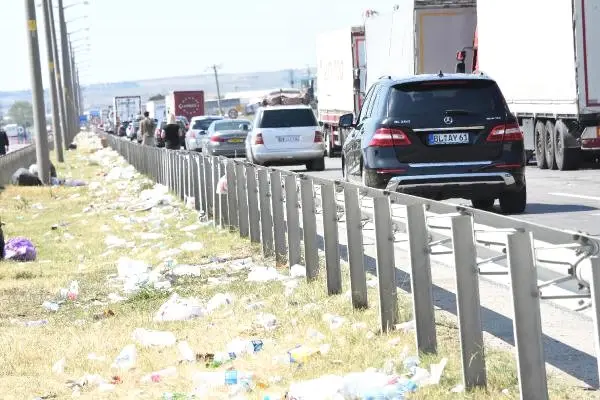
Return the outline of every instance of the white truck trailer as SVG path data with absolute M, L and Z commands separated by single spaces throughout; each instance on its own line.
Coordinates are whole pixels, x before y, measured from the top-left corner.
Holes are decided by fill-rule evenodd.
M 451 73 L 456 71 L 456 51 L 472 46 L 477 23 L 476 0 L 403 0 L 388 12 L 369 11 L 365 21 L 366 61 L 368 70 L 367 77 L 367 88 L 384 76 L 406 77 L 416 74 Z M 497 2 L 504 5 L 504 0 Z
M 597 158 L 600 153 L 600 60 L 600 0 L 477 0 L 477 16 L 478 22 L 476 48 L 479 69 L 496 80 L 506 99 L 512 113 L 518 118 L 524 134 L 526 150 L 535 155 L 537 167 L 564 170 L 577 169 L 582 160 Z
M 350 113 L 358 114 L 366 89 L 365 40 L 364 26 L 356 26 L 319 34 L 317 38 L 317 78 L 318 86 L 317 111 L 319 122 L 322 127 L 326 145 L 326 154 L 330 157 L 340 150 L 343 143 L 344 133 L 339 129 L 338 122 L 340 116 Z
M 153 118 L 161 121 L 165 120 L 166 116 L 166 105 L 165 100 L 152 100 L 147 102 L 145 108 L 149 113 L 150 118 Z

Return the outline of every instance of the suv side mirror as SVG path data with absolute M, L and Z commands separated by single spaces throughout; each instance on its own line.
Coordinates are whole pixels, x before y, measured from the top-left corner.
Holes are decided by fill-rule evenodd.
M 347 114 L 343 114 L 339 119 L 339 126 L 342 128 L 349 128 L 354 127 L 354 115 L 351 113 Z

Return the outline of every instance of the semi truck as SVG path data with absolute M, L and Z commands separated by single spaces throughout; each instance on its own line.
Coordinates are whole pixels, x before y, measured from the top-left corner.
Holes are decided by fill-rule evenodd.
M 204 115 L 204 91 L 172 91 L 165 97 L 166 111 L 167 115 L 172 114 L 178 117 L 185 117 L 189 122 L 193 117 Z
M 476 0 L 404 0 L 389 12 L 368 11 L 365 20 L 366 59 L 368 70 L 366 86 L 367 88 L 383 76 L 392 76 L 405 77 L 417 74 L 451 73 L 456 71 L 456 49 L 470 48 L 473 44 L 473 40 L 477 24 Z M 472 52 L 468 52 L 466 63 L 472 62 Z
M 132 121 L 142 114 L 141 101 L 141 96 L 118 96 L 113 98 L 113 115 L 114 129 L 115 133 L 118 133 L 119 126 L 121 122 L 128 121 Z
M 322 127 L 326 146 L 326 155 L 332 157 L 341 150 L 345 133 L 339 127 L 338 123 L 340 116 L 350 113 L 358 114 L 366 91 L 365 36 L 364 26 L 354 26 L 338 30 L 323 33 L 317 36 L 317 81 L 319 85 L 317 103 L 317 113 L 319 122 Z
M 164 100 L 151 100 L 146 103 L 146 111 L 149 112 L 149 117 L 157 120 L 162 121 L 166 118 L 166 104 Z
M 523 133 L 526 151 L 535 161 L 540 169 L 552 169 L 567 170 L 577 169 L 582 161 L 595 160 L 600 154 L 600 73 L 600 46 L 593 41 L 600 39 L 600 8 L 597 0 L 477 0 L 477 18 L 478 24 L 472 52 L 467 49 L 458 49 L 457 58 L 463 69 L 483 72 L 496 80 L 506 99 L 510 110 L 518 119 Z M 465 53 L 475 53 L 477 58 L 474 64 L 463 63 L 461 59 Z M 500 21 L 504 24 L 519 29 L 497 29 Z

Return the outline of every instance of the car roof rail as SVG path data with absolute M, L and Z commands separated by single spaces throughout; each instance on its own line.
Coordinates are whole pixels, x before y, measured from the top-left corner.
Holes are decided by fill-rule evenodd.
M 385 75 L 381 76 L 378 78 L 379 80 L 384 79 L 391 79 L 391 76 L 389 75 Z

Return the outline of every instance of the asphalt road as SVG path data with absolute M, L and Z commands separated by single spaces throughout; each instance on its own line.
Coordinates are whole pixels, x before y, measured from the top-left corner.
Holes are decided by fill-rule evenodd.
M 16 151 L 31 145 L 31 143 L 19 144 L 14 143 L 16 144 L 11 144 L 9 147 L 9 153 Z
M 528 166 L 526 175 L 528 188 L 528 205 L 525 213 L 517 216 L 519 218 L 555 228 L 581 231 L 600 236 L 600 172 L 600 165 L 589 165 L 577 171 L 560 171 L 540 170 L 534 166 Z M 338 179 L 342 177 L 341 158 L 328 159 L 326 161 L 326 170 L 321 172 L 308 172 L 308 174 L 330 179 Z M 303 166 L 291 166 L 284 169 L 300 172 L 307 172 Z M 470 206 L 470 201 L 459 199 L 453 199 L 448 202 Z M 495 208 L 499 213 L 498 202 Z

